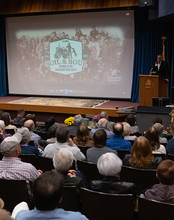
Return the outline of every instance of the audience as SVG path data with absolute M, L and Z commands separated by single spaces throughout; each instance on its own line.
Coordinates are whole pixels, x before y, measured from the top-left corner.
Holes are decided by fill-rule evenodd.
M 49 143 L 55 143 L 56 141 L 56 131 L 58 127 L 58 124 L 53 124 L 49 129 L 49 133 L 51 137 L 52 138 L 47 139 L 46 141 Z
M 163 123 L 161 118 L 157 116 L 153 121 L 153 125 L 154 124 L 158 123 L 162 125 Z M 161 137 L 168 137 L 168 132 L 165 130 L 164 129 L 161 135 Z
M 35 133 L 34 134 L 35 125 L 34 121 L 30 119 L 24 122 L 24 127 L 27 127 L 29 129 L 30 133 L 30 141 L 41 140 L 41 137 Z
M 126 122 L 121 123 L 123 124 L 123 135 L 125 140 L 132 141 L 136 141 L 134 140 L 138 137 L 134 135 L 130 136 L 130 125 Z
M 123 160 L 123 165 L 137 168 L 148 169 L 156 169 L 158 165 L 162 160 L 162 158 L 160 157 L 153 157 L 152 152 L 152 148 L 149 141 L 143 136 L 139 136 L 135 141 L 132 147 L 131 154 L 126 154 Z
M 113 125 L 114 127 L 115 122 L 109 121 L 109 118 L 106 111 L 102 111 L 100 114 L 100 120 L 102 118 L 106 118 L 108 120 L 107 125 L 110 130 L 113 130 Z M 95 125 L 95 128 L 98 128 L 99 126 L 97 122 Z
M 17 157 L 21 154 L 21 150 L 20 143 L 22 139 L 22 137 L 20 133 L 15 133 L 12 137 L 8 137 L 4 139 L 0 145 L 0 151 L 4 156 L 0 162 L 0 178 L 3 179 L 23 180 L 31 181 L 32 182 L 37 178 L 38 178 L 42 171 L 38 170 L 36 170 L 36 168 L 29 163 L 26 163 L 22 162 L 20 158 Z
M 174 162 L 170 160 L 164 160 L 158 165 L 157 169 L 156 176 L 159 181 L 159 184 L 155 184 L 152 188 L 147 190 L 144 195 L 145 195 L 145 198 L 150 199 L 156 200 L 160 202 L 170 203 L 174 204 Z
M 123 150 L 127 150 L 131 151 L 132 146 L 130 142 L 126 140 L 124 140 L 123 131 L 123 124 L 121 123 L 116 123 L 113 128 L 113 130 L 114 134 L 112 138 L 107 140 L 106 145 L 108 147 L 112 149 Z
M 127 116 L 125 120 L 126 123 L 127 121 L 128 125 L 129 123 L 131 127 L 130 128 L 130 132 L 133 133 L 139 132 L 139 128 L 136 124 L 136 118 L 134 114 L 131 114 Z
M 37 156 L 42 155 L 43 152 L 42 151 L 40 148 L 37 148 L 33 146 L 27 144 L 30 142 L 30 130 L 29 132 L 28 128 L 24 127 L 20 128 L 17 131 L 18 134 L 19 132 L 22 136 L 22 139 L 20 143 L 21 147 L 21 153 L 24 154 L 35 154 Z
M 93 136 L 94 140 L 94 147 L 88 149 L 87 152 L 87 160 L 88 162 L 97 163 L 97 162 L 101 155 L 102 155 L 108 152 L 111 152 L 117 155 L 117 152 L 116 151 L 111 149 L 107 147 L 106 146 L 107 135 L 105 131 L 102 129 L 100 129 L 96 131 Z
M 93 129 L 90 131 L 90 135 L 93 136 L 96 131 L 100 129 L 102 129 L 106 132 L 107 136 L 107 138 L 111 138 L 114 134 L 113 133 L 107 125 L 108 121 L 106 118 L 103 118 L 99 120 L 98 123 L 98 128 L 97 129 Z
M 69 131 L 69 135 L 72 136 L 76 136 L 77 131 L 79 127 L 82 123 L 82 116 L 79 114 L 80 115 L 75 115 L 74 118 L 73 122 L 74 120 L 74 125 L 70 127 Z
M 33 210 L 21 210 L 21 211 L 17 213 L 15 220 L 21 220 L 40 219 L 44 220 L 49 219 L 57 219 L 71 220 L 75 219 L 82 220 L 87 220 L 87 218 L 79 212 L 65 211 L 63 209 L 57 208 L 62 199 L 63 187 L 63 179 L 62 175 L 56 172 L 52 171 L 48 171 L 43 174 L 38 178 L 34 181 L 33 188 L 33 199 L 35 207 Z
M 74 143 L 70 137 L 69 134 L 69 128 L 66 126 L 59 126 L 56 131 L 56 136 L 57 140 L 56 142 L 52 144 L 48 144 L 44 150 L 43 156 L 46 157 L 53 158 L 54 154 L 62 148 L 67 148 L 73 153 L 74 157 L 74 159 L 82 160 L 86 160 L 86 158 L 82 152 L 80 150 Z
M 152 153 L 157 154 L 166 154 L 166 150 L 164 146 L 160 144 L 159 139 L 159 131 L 154 127 L 150 127 L 146 132 L 144 136 L 148 139 L 152 148 Z
M 17 113 L 17 117 L 13 120 L 13 124 L 23 125 L 23 124 L 25 120 L 24 116 L 25 114 L 25 110 L 22 108 L 18 108 Z
M 8 129 L 13 129 L 15 134 L 16 130 L 17 132 L 17 130 L 16 126 L 12 125 L 11 125 L 10 121 L 11 123 L 11 117 L 9 113 L 7 112 L 3 112 L 1 116 L 1 120 L 3 120 L 5 124 L 5 130 Z
M 97 167 L 100 174 L 106 177 L 103 178 L 105 179 L 99 180 L 93 180 L 90 185 L 90 188 L 93 190 L 106 193 L 123 194 L 133 194 L 135 199 L 136 197 L 136 193 L 135 189 L 136 189 L 134 184 L 132 183 L 125 182 L 121 181 L 119 177 L 119 173 L 121 172 L 122 162 L 120 158 L 116 155 L 114 154 L 109 152 L 102 155 L 99 159 L 97 163 Z
M 55 123 L 55 118 L 53 117 L 48 117 L 50 118 L 46 118 L 45 121 L 45 128 L 41 130 L 41 132 L 45 132 L 48 133 L 49 132 L 49 128 Z
M 78 146 L 87 146 L 89 147 L 94 146 L 94 141 L 92 136 L 90 136 L 90 134 L 89 130 L 87 126 L 83 124 L 81 124 L 78 129 L 75 137 L 73 138 L 73 142 Z

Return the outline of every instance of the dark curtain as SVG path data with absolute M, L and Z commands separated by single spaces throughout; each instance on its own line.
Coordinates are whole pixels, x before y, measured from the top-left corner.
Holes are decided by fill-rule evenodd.
M 169 65 L 170 72 L 170 76 L 169 89 L 173 84 L 173 69 L 174 47 L 174 23 L 148 21 L 148 9 L 138 9 L 134 11 L 135 33 L 135 46 L 134 59 L 133 74 L 133 78 L 131 96 L 131 102 L 139 102 L 139 74 L 148 75 L 153 64 L 156 60 L 158 54 L 162 54 L 162 42 L 161 38 L 164 36 L 168 38 L 165 42 L 166 49 L 165 58 Z
M 6 57 L 5 52 L 5 24 L 4 17 L 2 16 L 0 16 L 0 96 L 6 96 L 7 91 L 6 84 L 6 63 L 5 59 L 6 61 L 5 55 Z

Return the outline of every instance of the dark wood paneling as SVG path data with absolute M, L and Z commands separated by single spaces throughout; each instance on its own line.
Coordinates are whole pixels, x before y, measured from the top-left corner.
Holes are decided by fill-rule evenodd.
M 77 10 L 98 9 L 112 8 L 127 7 L 131 7 L 140 5 L 138 0 L 85 0 L 0 0 L 0 14 L 11 14 L 28 13 L 49 12 L 62 11 Z

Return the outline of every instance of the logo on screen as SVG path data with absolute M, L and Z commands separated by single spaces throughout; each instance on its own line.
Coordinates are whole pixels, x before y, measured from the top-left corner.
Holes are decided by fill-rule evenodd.
M 45 62 L 46 67 L 50 67 L 51 72 L 55 72 L 67 75 L 70 74 L 80 72 L 85 68 L 87 67 L 86 61 L 82 59 L 82 44 L 81 42 L 67 39 L 63 39 L 55 42 L 50 43 L 50 60 Z

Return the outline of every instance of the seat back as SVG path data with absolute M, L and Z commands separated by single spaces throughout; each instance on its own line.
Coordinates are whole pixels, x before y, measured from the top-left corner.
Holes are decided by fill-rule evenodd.
M 89 162 L 77 160 L 77 164 L 78 170 L 80 170 L 84 175 L 88 183 L 89 183 L 93 180 L 100 180 L 104 177 L 98 172 L 97 165 Z
M 0 198 L 2 198 L 5 204 L 4 207 L 4 209 L 6 209 L 10 212 L 12 212 L 13 208 L 19 203 L 23 201 L 24 201 L 29 204 L 30 209 L 32 208 L 32 204 L 30 200 L 30 198 L 28 192 L 27 185 L 25 180 L 10 180 L 0 179 Z
M 127 150 L 121 150 L 115 149 L 117 152 L 120 159 L 122 160 L 126 154 L 130 154 L 131 153 Z
M 76 189 L 76 187 L 74 186 L 64 186 L 62 198 L 62 200 L 58 207 L 61 208 L 62 208 L 67 211 L 79 211 L 78 200 Z
M 54 169 L 53 162 L 51 158 L 47 158 L 45 157 L 39 156 L 39 167 L 43 172 L 50 171 Z
M 28 145 L 35 146 L 34 143 L 33 139 L 32 141 L 31 139 L 29 143 L 28 144 Z
M 134 207 L 133 196 L 129 194 L 112 194 L 97 192 L 88 189 L 82 188 L 81 187 L 80 194 L 81 192 L 82 203 L 82 207 L 84 215 L 91 220 L 94 220 L 98 219 L 103 220 L 109 219 L 107 220 L 116 220 L 114 219 L 121 220 L 133 220 L 134 218 Z
M 163 203 L 153 200 L 147 200 L 149 199 L 139 197 L 138 199 L 139 215 L 139 220 L 156 220 L 154 219 L 161 220 L 173 220 L 174 218 L 174 204 Z
M 174 161 L 174 155 L 170 154 L 167 154 L 166 158 L 167 156 L 167 159 L 169 159 L 173 161 Z
M 85 156 L 86 156 L 86 151 L 91 147 L 83 146 L 78 146 L 78 147 Z
M 51 138 L 51 135 L 48 133 L 39 131 L 38 134 L 43 140 L 46 140 Z
M 22 154 L 18 157 L 21 158 L 22 161 L 25 162 L 30 163 L 35 167 L 38 169 L 38 162 L 36 157 L 35 154 Z
M 164 160 L 166 159 L 166 155 L 164 154 L 157 154 L 153 153 L 153 156 L 156 157 L 162 157 L 163 161 Z
M 122 167 L 120 175 L 121 180 L 129 182 L 133 182 L 136 186 L 136 191 L 138 195 L 142 193 L 143 191 L 144 190 L 158 183 L 158 181 L 156 177 L 156 170 L 148 169 L 139 169 L 131 167 L 123 166 Z

